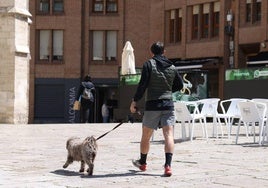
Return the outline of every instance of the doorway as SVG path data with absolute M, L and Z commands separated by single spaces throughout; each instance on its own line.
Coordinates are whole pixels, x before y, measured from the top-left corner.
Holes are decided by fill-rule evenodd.
M 118 98 L 118 88 L 113 86 L 109 86 L 105 85 L 106 86 L 96 86 L 96 98 L 95 107 L 94 112 L 95 110 L 94 122 L 99 123 L 103 123 L 101 111 L 102 110 L 102 106 L 105 101 L 108 103 L 109 109 L 110 118 L 109 116 L 109 122 L 114 122 L 113 113 L 114 109 L 117 108 Z

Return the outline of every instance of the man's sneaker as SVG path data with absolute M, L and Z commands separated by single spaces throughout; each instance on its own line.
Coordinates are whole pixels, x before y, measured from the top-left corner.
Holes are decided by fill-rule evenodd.
M 171 176 L 172 175 L 172 171 L 170 166 L 167 165 L 163 168 L 165 168 L 164 175 L 167 176 Z
M 140 164 L 140 160 L 132 160 L 133 165 L 138 168 L 142 171 L 146 171 L 146 169 L 147 165 L 145 164 Z

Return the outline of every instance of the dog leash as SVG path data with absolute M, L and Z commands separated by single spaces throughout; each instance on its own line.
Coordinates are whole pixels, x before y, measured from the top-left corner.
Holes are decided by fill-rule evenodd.
M 121 122 L 114 127 L 114 128 L 100 136 L 95 140 L 98 140 L 106 135 L 120 126 L 124 123 L 122 120 Z M 141 114 L 141 113 L 137 107 L 135 107 L 136 109 L 136 114 L 137 112 L 140 116 Z M 127 122 L 131 120 L 130 119 L 129 116 Z M 131 122 L 133 123 L 133 119 Z
M 95 140 L 98 140 L 106 135 L 117 128 L 124 123 L 122 122 L 124 121 L 121 122 L 114 127 L 114 128 L 100 136 Z

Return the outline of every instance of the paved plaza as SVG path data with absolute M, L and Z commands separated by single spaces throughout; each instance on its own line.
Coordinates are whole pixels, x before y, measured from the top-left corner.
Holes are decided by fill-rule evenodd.
M 12 125 L 0 124 L 0 187 L 7 188 L 38 188 L 42 187 L 49 188 L 101 187 L 105 188 L 114 187 L 120 188 L 127 187 L 194 187 L 198 188 L 209 187 L 213 188 L 222 187 L 247 188 L 257 187 L 259 188 L 268 186 L 268 152 L 266 146 L 258 146 L 258 144 L 252 144 L 253 138 L 243 136 L 239 138 L 239 144 L 235 146 L 235 134 L 229 140 L 226 135 L 222 138 L 209 138 L 208 142 L 202 138 L 202 131 L 196 132 L 196 138 L 192 141 L 181 139 L 181 130 L 179 126 L 175 126 L 175 149 L 172 166 L 173 174 L 171 177 L 163 177 L 163 171 L 164 158 L 162 133 L 160 129 L 155 132 L 148 157 L 148 170 L 144 172 L 140 172 L 132 166 L 131 160 L 139 157 L 139 144 L 141 129 L 141 123 L 125 123 L 99 140 L 98 141 L 99 148 L 95 163 L 95 168 L 93 176 L 89 177 L 85 174 L 78 172 L 80 166 L 78 162 L 75 162 L 66 169 L 61 168 L 65 162 L 67 152 L 65 146 L 67 138 L 74 136 L 78 136 L 85 137 L 91 135 L 99 136 L 113 128 L 117 123 L 112 123 L 108 124 L 45 124 L 23 125 Z M 211 125 L 208 132 L 211 136 Z M 241 135 L 244 130 L 241 126 Z M 237 130 L 235 125 L 233 133 Z

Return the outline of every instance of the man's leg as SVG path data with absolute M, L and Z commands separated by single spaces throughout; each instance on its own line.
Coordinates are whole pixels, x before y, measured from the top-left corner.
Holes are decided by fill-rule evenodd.
M 81 105 L 80 114 L 80 123 L 85 123 L 85 109 L 83 105 Z
M 89 120 L 90 116 L 90 110 L 91 109 L 87 108 L 85 109 L 84 110 L 84 123 L 90 123 L 90 118 Z
M 140 145 L 140 158 L 141 159 L 132 161 L 134 166 L 138 167 L 140 170 L 145 171 L 146 169 L 146 165 L 147 155 L 149 151 L 150 145 L 150 139 L 152 135 L 154 130 L 150 128 L 143 126 L 142 129 L 142 135 Z
M 89 116 L 88 121 L 89 123 L 93 123 L 94 121 L 94 103 L 92 102 L 90 102 L 89 111 Z
M 150 140 L 154 130 L 145 126 L 143 126 L 142 129 L 142 134 L 140 146 L 140 152 L 143 154 L 147 154 L 149 152 L 150 146 Z
M 165 175 L 170 176 L 172 175 L 171 167 L 171 163 L 174 149 L 174 145 L 173 130 L 173 126 L 163 126 L 162 131 L 163 129 L 163 134 L 165 141 Z
M 165 153 L 173 153 L 174 149 L 174 143 L 173 130 L 173 126 L 163 126 L 162 131 L 163 131 L 163 135 L 165 140 Z

